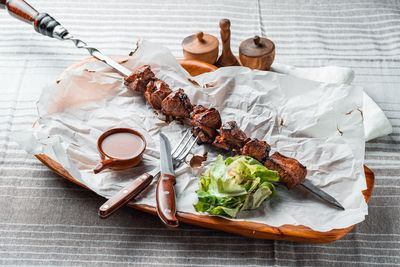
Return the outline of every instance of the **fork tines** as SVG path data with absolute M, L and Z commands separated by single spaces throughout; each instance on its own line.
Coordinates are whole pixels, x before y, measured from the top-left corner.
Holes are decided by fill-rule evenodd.
M 175 147 L 171 153 L 174 160 L 178 162 L 182 162 L 189 153 L 198 139 L 198 137 L 194 138 L 191 134 L 191 130 L 187 130 L 183 136 Z

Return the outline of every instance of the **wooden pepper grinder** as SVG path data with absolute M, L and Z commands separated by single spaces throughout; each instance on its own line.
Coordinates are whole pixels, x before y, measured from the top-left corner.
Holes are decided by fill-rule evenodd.
M 275 45 L 271 40 L 257 36 L 253 37 L 255 38 L 250 38 L 245 40 L 240 44 L 239 51 L 239 57 L 242 65 L 248 67 L 252 69 L 265 70 L 270 70 L 270 66 L 271 66 L 274 60 L 275 52 Z
M 210 64 L 215 64 L 218 57 L 218 49 L 219 43 L 217 38 L 209 34 L 204 34 L 203 32 L 199 32 L 189 36 L 185 38 L 182 42 L 183 53 L 185 59 L 191 59 L 203 61 Z
M 218 67 L 231 66 L 240 66 L 240 64 L 237 59 L 233 54 L 231 50 L 230 43 L 230 38 L 231 34 L 230 29 L 230 20 L 228 19 L 221 19 L 219 25 L 221 30 L 220 32 L 222 44 L 222 53 L 218 60 L 216 64 Z

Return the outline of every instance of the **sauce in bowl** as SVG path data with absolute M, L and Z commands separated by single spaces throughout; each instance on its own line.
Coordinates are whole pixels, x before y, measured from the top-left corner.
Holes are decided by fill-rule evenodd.
M 101 160 L 95 167 L 93 171 L 97 173 L 106 168 L 116 169 L 118 170 L 130 168 L 136 166 L 141 162 L 143 154 L 146 148 L 146 140 L 140 133 L 132 129 L 126 128 L 113 128 L 103 133 L 98 139 L 97 146 L 101 156 Z
M 117 132 L 107 136 L 103 141 L 101 145 L 103 152 L 108 156 L 112 158 L 121 159 L 128 159 L 133 158 L 139 155 L 143 151 L 144 145 L 142 138 L 137 135 L 133 134 L 129 132 Z

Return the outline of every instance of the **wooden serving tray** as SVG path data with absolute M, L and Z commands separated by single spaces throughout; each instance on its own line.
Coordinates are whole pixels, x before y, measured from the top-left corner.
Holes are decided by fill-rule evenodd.
M 353 229 L 356 225 L 341 229 L 336 229 L 326 232 L 320 232 L 312 230 L 311 228 L 300 225 L 296 226 L 292 225 L 283 225 L 279 227 L 273 227 L 265 224 L 243 221 L 234 221 L 214 216 L 200 215 L 177 211 L 177 218 L 182 222 L 232 233 L 248 237 L 262 239 L 271 239 L 282 240 L 306 243 L 328 243 L 340 239 Z M 92 190 L 76 180 L 57 162 L 43 154 L 35 155 L 42 163 L 61 176 L 77 184 L 90 190 Z M 192 60 L 178 60 L 181 65 L 193 76 L 206 72 L 214 71 L 217 67 L 200 61 Z M 364 166 L 367 185 L 367 189 L 363 193 L 366 201 L 368 204 L 374 185 L 374 174 L 368 167 Z M 142 211 L 156 215 L 156 208 L 145 204 L 127 204 L 129 206 Z M 77 63 L 66 69 L 60 76 L 64 76 L 66 72 L 96 59 L 88 58 Z M 123 58 L 114 58 L 117 60 L 123 60 Z

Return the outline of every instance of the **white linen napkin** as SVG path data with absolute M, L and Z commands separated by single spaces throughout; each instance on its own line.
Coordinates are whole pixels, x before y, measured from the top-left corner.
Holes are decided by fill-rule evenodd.
M 352 69 L 344 67 L 330 66 L 315 68 L 299 68 L 289 65 L 278 63 L 273 63 L 271 70 L 275 72 L 292 75 L 297 77 L 326 83 L 349 84 L 354 80 L 354 72 Z M 364 128 L 365 140 L 368 141 L 392 133 L 392 126 L 384 113 L 374 101 L 364 92 L 363 95 L 363 108 Z

